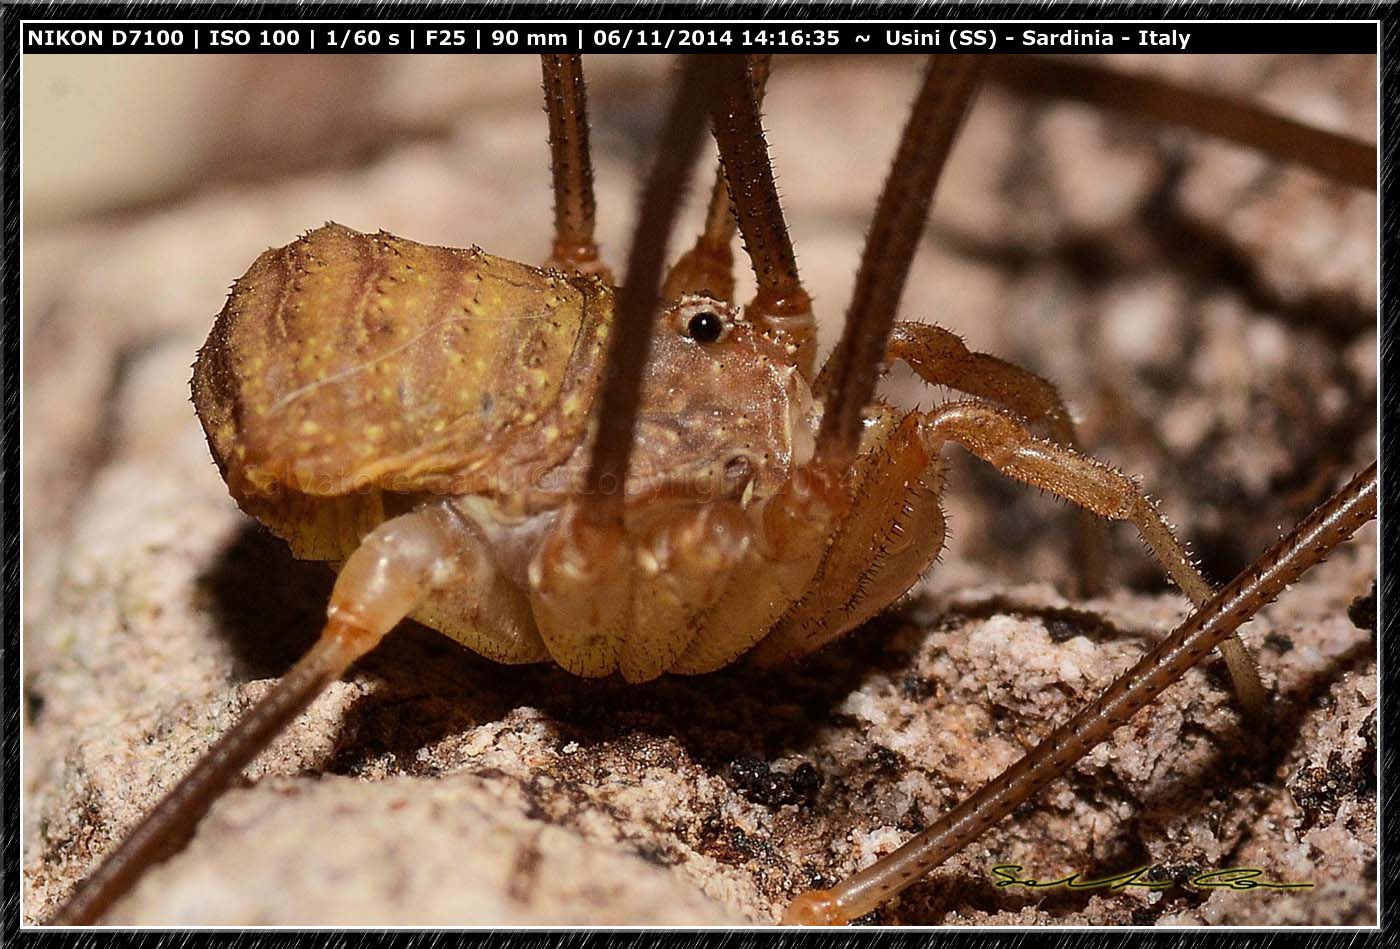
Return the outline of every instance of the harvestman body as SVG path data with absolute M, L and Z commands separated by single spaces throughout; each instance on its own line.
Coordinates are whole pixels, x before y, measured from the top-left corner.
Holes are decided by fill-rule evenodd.
M 933 57 L 874 216 L 842 339 L 819 373 L 815 366 L 815 323 L 786 232 L 759 121 L 767 57 L 698 57 L 687 61 L 644 194 L 622 286 L 615 289 L 597 251 L 583 79 L 578 56 L 543 58 L 555 187 L 555 241 L 546 271 L 493 257 L 329 225 L 261 256 L 236 284 L 195 366 L 193 397 L 217 464 L 238 504 L 288 542 L 296 556 L 339 565 L 322 638 L 76 890 L 55 921 L 90 924 L 150 866 L 175 850 L 214 799 L 272 736 L 401 620 L 410 616 L 501 662 L 552 661 L 581 676 L 620 675 L 630 681 L 715 670 L 743 657 L 769 664 L 809 654 L 887 607 L 925 573 L 943 545 L 941 448 L 954 442 L 1010 476 L 1058 495 L 1100 517 L 1131 521 L 1198 611 L 1101 697 L 1026 758 L 904 848 L 832 890 L 801 896 L 787 913 L 789 922 L 843 922 L 867 912 L 955 852 L 1076 761 L 1214 648 L 1221 647 L 1244 707 L 1262 717 L 1267 699 L 1235 628 L 1375 513 L 1374 464 L 1218 595 L 1200 575 L 1165 521 L 1130 478 L 1079 452 L 1070 416 L 1051 384 L 929 325 L 895 323 L 895 312 L 942 166 L 977 86 L 985 58 Z M 663 254 L 709 116 L 722 158 L 703 235 L 666 274 Z M 972 396 L 925 412 L 899 413 L 873 397 L 881 364 L 901 359 L 925 380 Z M 747 306 L 734 304 L 731 243 L 738 226 L 759 284 Z M 1324 165 L 1356 143 L 1326 139 L 1315 151 Z

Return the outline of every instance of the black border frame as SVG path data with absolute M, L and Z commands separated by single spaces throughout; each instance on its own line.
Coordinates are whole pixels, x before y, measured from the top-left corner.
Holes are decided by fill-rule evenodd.
M 1380 99 L 1381 109 L 1380 242 L 1379 430 L 1381 515 L 1378 637 L 1384 688 L 1391 688 L 1400 642 L 1393 639 L 1389 606 L 1400 591 L 1389 568 L 1393 543 L 1386 515 L 1395 496 L 1396 475 L 1388 461 L 1396 444 L 1395 418 L 1400 417 L 1400 394 L 1392 384 L 1400 351 L 1390 331 L 1396 309 L 1394 286 L 1400 217 L 1396 210 L 1397 177 L 1393 162 L 1397 110 L 1386 106 L 1400 100 L 1400 15 L 1386 5 L 1163 3 L 933 3 L 863 4 L 827 3 L 645 3 L 634 6 L 613 3 L 435 4 L 416 2 L 375 5 L 328 0 L 324 3 L 140 3 L 12 4 L 0 0 L 0 76 L 3 80 L 0 143 L 3 154 L 3 255 L 0 259 L 0 373 L 4 394 L 0 426 L 3 549 L 3 685 L 0 689 L 4 774 L 0 800 L 4 812 L 2 899 L 3 940 L 86 947 L 109 941 L 142 946 L 179 946 L 192 937 L 182 930 L 20 930 L 18 802 L 20 792 L 19 451 L 19 22 L 23 19 L 254 19 L 354 17 L 364 19 L 631 19 L 859 19 L 1029 20 L 1055 18 L 1108 19 L 1377 19 L 1381 25 Z M 1390 899 L 1400 881 L 1400 859 L 1380 862 L 1379 928 L 1362 930 L 1273 929 L 1125 930 L 940 930 L 936 938 L 965 945 L 971 942 L 1014 949 L 1043 934 L 1051 946 L 1109 945 L 1127 938 L 1164 946 L 1221 944 L 1255 947 L 1305 939 L 1310 944 L 1373 945 L 1392 941 L 1396 928 Z M 929 932 L 892 930 L 875 931 L 677 931 L 687 942 L 706 937 L 738 948 L 755 945 L 927 944 Z M 336 930 L 326 930 L 200 931 L 193 938 L 220 944 L 249 937 L 272 949 L 309 938 L 323 945 L 353 949 L 396 942 L 430 946 L 445 938 L 442 932 Z M 655 937 L 644 931 L 525 930 L 502 932 L 474 931 L 447 935 L 456 944 L 498 943 L 518 947 L 639 945 Z M 1383 846 L 1400 796 L 1400 780 L 1382 781 L 1377 803 Z M 1400 743 L 1381 741 L 1381 774 L 1400 775 Z M 1393 736 L 1400 721 L 1400 707 L 1394 701 L 1381 703 L 1382 735 Z

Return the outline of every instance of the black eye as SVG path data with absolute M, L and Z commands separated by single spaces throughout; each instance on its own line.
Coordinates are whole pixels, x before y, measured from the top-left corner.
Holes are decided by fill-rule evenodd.
M 690 317 L 686 329 L 686 334 L 692 339 L 701 343 L 710 343 L 716 341 L 723 332 L 723 322 L 714 312 L 706 310 L 695 313 Z

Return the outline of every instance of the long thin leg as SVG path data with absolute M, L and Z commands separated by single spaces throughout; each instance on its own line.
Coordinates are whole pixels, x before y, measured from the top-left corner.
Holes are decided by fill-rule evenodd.
M 1181 677 L 1311 567 L 1376 515 L 1376 466 L 1374 462 L 1269 549 L 1110 686 L 1098 699 L 1060 727 L 1027 755 L 903 847 L 831 889 L 805 893 L 791 903 L 782 921 L 789 924 L 842 924 L 871 911 L 952 856 L 1070 768 Z
M 712 91 L 718 82 L 711 57 L 686 57 L 679 86 L 666 120 L 655 159 L 642 194 L 640 210 L 629 253 L 625 281 L 619 292 L 598 405 L 599 422 L 586 481 L 589 517 L 595 523 L 621 524 L 624 492 L 644 368 L 650 345 L 666 249 L 703 134 L 705 117 L 714 97 Z
M 581 56 L 576 54 L 545 54 L 541 56 L 545 103 L 549 121 L 549 138 L 554 196 L 554 243 L 548 265 L 560 269 L 599 275 L 610 284 L 611 276 L 602 262 L 594 239 L 595 205 L 585 86 Z
M 789 338 L 796 351 L 796 361 L 804 376 L 810 379 L 814 368 L 816 337 L 810 297 L 802 284 L 776 187 L 759 114 L 755 84 L 743 57 L 710 57 L 717 71 L 722 72 L 726 90 L 713 116 L 714 132 L 734 212 L 757 282 L 757 293 L 746 309 L 752 319 Z
M 182 847 L 203 815 L 250 761 L 362 653 L 362 638 L 337 623 L 328 623 L 318 642 L 281 678 L 274 690 L 255 706 L 199 760 L 191 771 L 151 809 L 125 840 L 77 888 L 49 922 L 55 925 L 90 925 L 96 922 L 115 900 L 127 892 L 150 866 L 165 861 Z
M 979 56 L 932 56 L 922 86 L 906 124 L 893 165 L 881 193 L 862 256 L 842 337 L 822 374 L 830 382 L 817 445 L 817 460 L 834 470 L 845 470 L 855 457 L 860 438 L 861 415 L 873 396 L 877 375 L 915 249 L 924 228 L 935 186 L 977 86 L 982 66 Z
M 679 89 L 668 113 L 655 160 L 646 183 L 610 338 L 598 407 L 598 425 L 582 498 L 570 501 L 555 527 L 546 535 L 529 566 L 535 617 L 542 637 L 557 662 L 579 675 L 605 675 L 615 670 L 632 621 L 636 563 L 634 544 L 624 523 L 626 481 L 646 359 L 658 303 L 665 250 L 703 134 L 705 115 L 721 97 L 734 97 L 734 85 L 749 89 L 741 56 L 689 57 L 685 59 Z
M 641 205 L 628 259 L 625 281 L 619 291 L 597 406 L 598 423 L 582 497 L 570 502 L 531 560 L 529 568 L 535 619 L 550 654 L 567 669 L 582 676 L 609 674 L 614 669 L 632 617 L 634 551 L 624 523 L 626 482 L 645 366 L 654 325 L 665 251 L 703 134 L 706 113 L 714 99 L 716 82 L 704 56 L 685 58 L 679 86 L 668 113 L 654 161 L 641 195 Z
M 1198 569 L 1164 517 L 1135 481 L 1107 465 L 1064 446 L 1033 437 L 1015 417 L 982 402 L 958 402 L 944 405 L 928 417 L 924 430 L 931 455 L 936 454 L 944 441 L 954 441 L 1008 476 L 1050 492 L 1107 519 L 1132 521 L 1158 562 L 1197 607 L 1211 599 L 1215 591 Z M 1227 638 L 1220 648 L 1245 711 L 1257 721 L 1263 721 L 1268 698 L 1247 647 L 1237 637 Z
M 1025 94 L 1071 99 L 1181 125 L 1255 149 L 1279 159 L 1301 164 L 1355 187 L 1376 189 L 1377 146 L 1299 122 L 1252 104 L 1143 75 L 1132 75 L 1085 63 L 1035 57 L 999 56 L 993 74 L 998 81 Z
M 734 293 L 734 259 L 732 246 L 737 224 L 722 163 L 717 166 L 702 232 L 692 247 L 682 255 L 672 267 L 663 285 L 663 296 L 672 300 L 691 294 L 702 294 L 727 302 L 732 302 Z M 772 59 L 769 54 L 748 55 L 748 69 L 756 105 L 761 108 Z
M 204 754 L 195 765 L 77 888 L 49 922 L 58 925 L 91 925 L 151 867 L 173 855 L 189 837 L 198 822 L 248 763 L 334 680 L 372 648 L 432 590 L 452 580 L 466 564 L 465 537 L 455 516 L 437 504 L 386 522 L 369 535 L 343 566 L 331 597 L 326 625 L 319 640 L 273 689 Z

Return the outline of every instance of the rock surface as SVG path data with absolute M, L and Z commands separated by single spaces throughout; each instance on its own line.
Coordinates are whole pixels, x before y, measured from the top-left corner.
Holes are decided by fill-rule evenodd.
M 773 922 L 792 895 L 869 865 L 980 786 L 1090 699 L 1187 613 L 1125 528 L 1115 528 L 1107 594 L 1075 600 L 1065 511 L 956 458 L 945 560 L 903 607 L 796 668 L 764 675 L 741 669 L 636 687 L 575 680 L 554 669 L 496 667 L 423 628 L 406 626 L 332 688 L 246 772 L 250 783 L 219 801 L 185 851 L 152 873 L 111 917 L 127 924 L 737 924 Z M 188 366 L 230 281 L 264 248 L 328 220 L 531 260 L 546 246 L 549 215 L 542 128 L 527 69 L 492 77 L 493 103 L 450 123 L 405 80 L 384 85 L 387 144 L 325 163 L 283 162 L 260 181 L 219 177 L 170 198 L 26 233 L 24 915 L 41 921 L 95 860 L 312 641 L 331 579 L 325 567 L 297 562 L 228 501 L 187 401 Z M 1096 453 L 1143 477 L 1218 580 L 1227 577 L 1375 454 L 1374 199 L 1233 150 L 1064 105 L 1029 105 L 988 87 L 960 144 L 903 309 L 1058 381 Z M 1367 924 L 1376 921 L 1375 636 L 1347 614 L 1376 578 L 1373 526 L 1245 629 L 1278 700 L 1267 735 L 1244 729 L 1217 663 L 1195 671 L 1036 800 L 867 921 L 910 924 Z M 908 96 L 917 67 L 894 60 L 844 60 L 836 77 L 804 60 L 774 74 L 768 120 L 798 252 L 832 339 L 899 115 L 865 106 Z M 1366 136 L 1374 126 L 1374 61 L 1163 58 L 1145 68 L 1200 71 L 1195 77 Z M 635 158 L 657 120 L 646 82 L 606 61 L 594 105 L 603 241 L 617 259 L 626 241 Z M 1151 866 L 1173 889 L 1041 893 L 995 886 L 994 865 L 1019 864 L 1041 880 Z M 1269 879 L 1315 883 L 1297 891 L 1194 891 L 1185 881 L 1221 867 L 1261 867 Z M 891 395 L 928 404 L 934 397 L 896 370 Z M 850 123 L 812 123 L 814 110 Z

